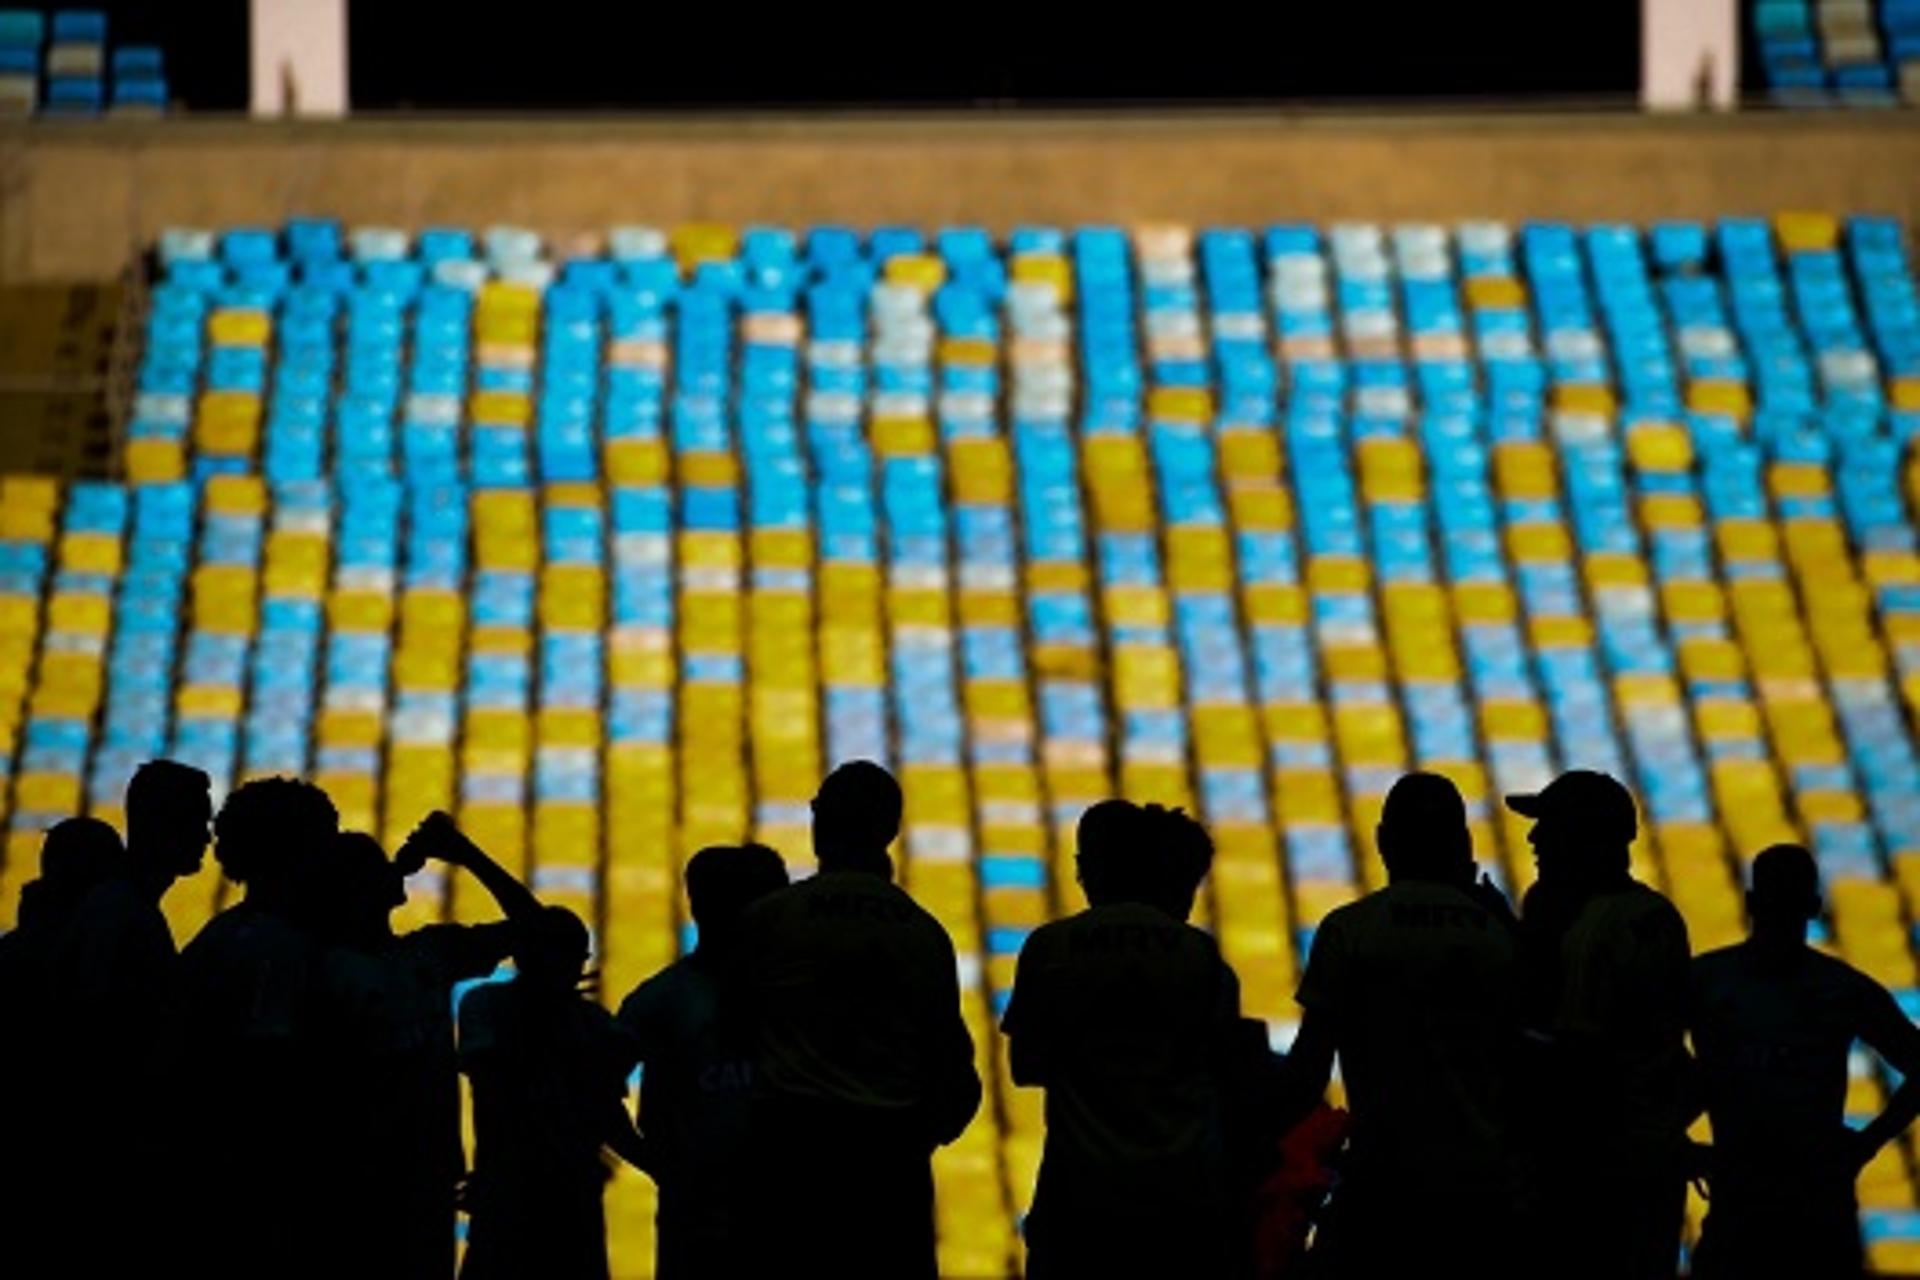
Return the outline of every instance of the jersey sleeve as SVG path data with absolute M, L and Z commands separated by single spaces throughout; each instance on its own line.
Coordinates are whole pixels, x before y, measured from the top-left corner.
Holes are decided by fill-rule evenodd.
M 1296 993 L 1296 1000 L 1303 1008 L 1327 1014 L 1339 1014 L 1349 1003 L 1350 961 L 1347 939 L 1347 920 L 1344 912 L 1336 911 L 1328 916 L 1315 932 L 1306 968 Z
M 1026 937 L 1016 961 L 1015 980 L 1001 1022 L 1002 1032 L 1010 1038 L 1031 1036 L 1042 1031 L 1051 1021 L 1047 1011 L 1052 995 L 1053 978 L 1051 958 L 1053 931 L 1044 927 Z

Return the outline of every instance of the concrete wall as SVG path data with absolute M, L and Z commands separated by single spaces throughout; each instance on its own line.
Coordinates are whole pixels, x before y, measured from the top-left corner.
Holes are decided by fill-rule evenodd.
M 106 279 L 164 226 L 272 223 L 301 212 L 393 224 L 516 222 L 560 234 L 625 221 L 986 223 L 1176 220 L 1257 225 L 1278 219 L 1649 218 L 1813 208 L 1920 215 L 1920 113 L 1829 113 L 1667 117 L 1609 114 L 1447 116 L 1406 112 L 1390 116 L 1267 113 L 1221 116 L 799 118 L 295 123 L 204 121 L 33 123 L 0 127 L 0 281 Z

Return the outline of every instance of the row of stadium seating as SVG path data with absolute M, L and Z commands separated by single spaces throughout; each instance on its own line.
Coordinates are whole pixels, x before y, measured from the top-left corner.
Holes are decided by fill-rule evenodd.
M 106 13 L 96 10 L 56 10 L 48 17 L 37 10 L 0 9 L 0 115 L 92 116 L 107 108 L 118 114 L 164 111 L 169 99 L 162 50 L 154 45 L 121 44 L 108 57 Z
M 1826 105 L 1883 106 L 1920 101 L 1920 4 L 1914 0 L 1750 0 L 1744 37 L 1754 42 L 1764 88 L 1775 103 L 1792 106 Z
M 808 864 L 807 798 L 826 767 L 859 756 L 890 763 L 906 786 L 903 881 L 953 932 L 991 1106 L 936 1166 L 944 1270 L 995 1275 L 1013 1258 L 1042 1138 L 1039 1095 L 1012 1087 L 992 1029 L 1027 932 L 1079 904 L 1070 831 L 1081 809 L 1110 792 L 1189 807 L 1220 846 L 1204 917 L 1243 979 L 1247 1009 L 1290 1037 L 1293 984 L 1318 920 L 1384 878 L 1372 834 L 1387 785 L 1410 766 L 1447 773 L 1468 797 L 1484 869 L 1517 892 L 1532 879 L 1524 828 L 1497 801 L 1572 766 L 1608 769 L 1636 787 L 1647 819 L 1636 866 L 1681 905 L 1701 949 L 1739 937 L 1741 861 L 1775 839 L 1807 841 L 1827 878 L 1825 939 L 1919 1010 L 1920 784 L 1910 725 L 1920 694 L 1920 556 L 1909 503 L 1920 498 L 1920 301 L 1897 224 L 1796 214 L 1702 226 L 1275 226 L 1264 231 L 1023 227 L 1001 242 L 976 229 L 613 229 L 600 253 L 556 259 L 532 231 L 345 229 L 323 220 L 161 239 L 121 485 L 9 479 L 0 498 L 0 758 L 10 762 L 0 921 L 9 920 L 41 829 L 64 814 L 116 810 L 133 765 L 164 752 L 206 768 L 221 788 L 262 772 L 315 776 L 352 824 L 396 842 L 425 811 L 443 807 L 544 894 L 593 919 L 607 992 L 622 994 L 689 940 L 677 869 L 702 844 L 755 837 Z M 1920 1261 L 1911 1150 L 1894 1146 L 1869 1168 L 1861 1194 L 1877 1265 Z M 622 1177 L 612 1210 L 619 1273 L 646 1274 L 650 1185 Z M 416 876 L 412 922 L 481 911 L 461 887 Z M 211 871 L 168 899 L 177 930 L 192 931 L 225 894 Z M 1865 1055 L 1854 1064 L 1850 1109 L 1872 1111 L 1890 1081 Z

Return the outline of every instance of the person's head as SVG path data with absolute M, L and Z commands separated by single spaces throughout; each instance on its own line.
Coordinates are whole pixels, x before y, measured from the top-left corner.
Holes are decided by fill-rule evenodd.
M 1506 803 L 1511 810 L 1536 820 L 1528 838 L 1535 852 L 1542 883 L 1577 887 L 1601 884 L 1627 876 L 1630 865 L 1630 847 L 1637 833 L 1637 812 L 1631 795 L 1619 781 L 1603 773 L 1575 769 L 1559 775 L 1541 792 L 1507 796 Z
M 1145 863 L 1143 870 L 1151 882 L 1151 904 L 1184 921 L 1190 917 L 1201 885 L 1210 871 L 1215 851 L 1213 841 L 1204 826 L 1180 808 L 1168 808 L 1150 803 L 1141 810 L 1144 841 L 1141 855 Z
M 1388 791 L 1376 831 L 1378 846 L 1390 878 L 1471 883 L 1473 871 L 1472 844 L 1464 801 L 1454 783 L 1441 775 L 1417 771 L 1401 776 Z
M 92 817 L 77 817 L 62 820 L 47 831 L 41 848 L 39 877 L 23 887 L 18 914 L 21 929 L 51 926 L 70 916 L 93 888 L 124 871 L 123 850 L 119 836 L 109 824 Z
M 343 832 L 336 836 L 323 856 L 316 859 L 315 915 L 323 932 L 356 946 L 374 946 L 392 937 L 390 912 L 405 902 L 405 891 L 400 875 L 374 836 L 360 832 Z
M 719 951 L 730 943 L 739 918 L 753 902 L 789 884 L 787 869 L 779 854 L 765 845 L 750 843 L 737 846 L 710 846 L 699 851 L 687 864 L 684 876 L 693 917 L 698 929 L 698 948 L 703 951 Z
M 1122 799 L 1108 799 L 1096 803 L 1083 812 L 1076 830 L 1076 860 L 1078 877 L 1090 904 L 1099 906 L 1122 902 L 1152 902 L 1167 895 L 1171 876 L 1153 877 L 1147 854 L 1155 836 L 1141 807 Z
M 1746 899 L 1755 934 L 1804 941 L 1809 923 L 1820 914 L 1822 906 L 1817 865 L 1811 853 L 1802 846 L 1779 843 L 1762 851 L 1754 860 Z
M 903 812 L 903 797 L 898 783 L 888 771 L 871 761 L 859 760 L 840 765 L 826 777 L 812 802 L 812 826 L 815 851 L 822 869 L 891 870 L 886 850 L 899 833 Z
M 586 926 L 577 915 L 567 908 L 548 905 L 519 925 L 521 936 L 515 951 L 516 968 L 520 979 L 548 993 L 573 991 L 581 980 L 590 952 L 590 935 Z
M 211 780 L 203 770 L 174 761 L 162 759 L 145 762 L 137 769 L 129 783 L 125 799 L 129 849 L 150 869 L 171 878 L 195 874 L 201 867 L 210 838 L 209 827 L 212 817 Z
M 266 905 L 289 905 L 306 889 L 319 861 L 331 851 L 331 845 L 339 831 L 338 813 L 325 792 L 310 783 L 286 777 L 273 777 L 246 782 L 229 795 L 214 822 L 216 859 L 227 878 L 246 887 L 250 901 L 257 897 Z

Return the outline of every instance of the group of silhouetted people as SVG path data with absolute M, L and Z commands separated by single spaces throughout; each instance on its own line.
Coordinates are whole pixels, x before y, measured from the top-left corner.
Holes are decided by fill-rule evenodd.
M 833 771 L 812 803 L 816 874 L 793 882 L 779 853 L 757 844 L 702 849 L 683 871 L 698 943 L 607 1013 L 591 994 L 589 929 L 571 911 L 543 905 L 443 815 L 430 816 L 391 856 L 370 836 L 345 831 L 322 790 L 287 778 L 245 783 L 214 812 L 205 774 L 160 760 L 140 769 L 127 791 L 126 836 L 89 817 L 54 826 L 0 949 L 0 1189 L 8 1276 L 450 1277 L 463 1210 L 467 1280 L 608 1276 L 603 1190 L 615 1157 L 658 1183 L 658 1275 L 931 1279 L 937 1274 L 932 1155 L 964 1132 L 983 1100 L 956 953 L 943 927 L 893 881 L 903 796 L 885 769 L 859 761 Z M 1012 1080 L 1045 1091 L 1046 1141 L 1026 1232 L 1029 1277 L 1558 1276 L 1626 1280 L 1675 1274 L 1687 1182 L 1712 1196 L 1694 1275 L 1842 1277 L 1863 1268 L 1853 1184 L 1860 1168 L 1920 1112 L 1920 1035 L 1885 989 L 1806 943 L 1820 906 L 1816 865 L 1805 849 L 1776 845 L 1753 861 L 1750 941 L 1693 960 L 1679 913 L 1629 872 L 1636 807 L 1614 779 L 1577 770 L 1506 804 L 1530 819 L 1539 875 L 1518 911 L 1476 869 L 1465 802 L 1445 778 L 1410 773 L 1390 790 L 1377 833 L 1389 883 L 1320 921 L 1297 995 L 1304 1017 L 1286 1055 L 1241 1011 L 1239 982 L 1210 935 L 1188 923 L 1214 859 L 1209 833 L 1183 811 L 1104 800 L 1079 819 L 1076 864 L 1088 907 L 1027 937 L 1002 1025 Z M 405 879 L 432 860 L 471 875 L 501 908 L 501 923 L 392 930 Z M 174 880 L 197 871 L 208 845 L 239 896 L 179 949 L 159 905 Z M 1861 1039 L 1907 1080 L 1865 1130 L 1846 1127 L 1847 1055 Z M 472 1160 L 462 1134 L 460 1076 L 472 1089 Z M 1337 1061 L 1347 1108 L 1324 1102 Z M 1687 1138 L 1704 1111 L 1713 1146 Z

